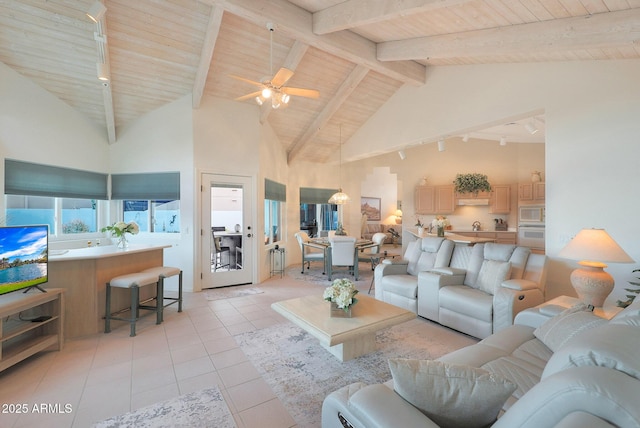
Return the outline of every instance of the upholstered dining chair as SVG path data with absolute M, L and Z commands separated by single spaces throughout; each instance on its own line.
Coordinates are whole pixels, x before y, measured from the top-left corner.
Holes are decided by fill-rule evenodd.
M 307 271 L 310 267 L 310 262 L 322 261 L 323 265 L 323 274 L 325 274 L 326 264 L 325 256 L 326 252 L 326 248 L 320 245 L 313 244 L 310 239 L 307 233 L 301 231 L 294 234 L 299 244 L 302 256 L 302 262 L 301 273 L 304 274 L 304 270 L 305 262 L 307 265 Z
M 375 258 L 371 255 L 377 254 L 381 252 L 382 245 L 387 237 L 385 233 L 378 232 L 373 235 L 371 239 L 374 245 L 365 248 L 360 252 L 358 257 L 358 261 L 367 262 L 371 262 L 371 269 L 374 270 L 376 263 L 377 265 Z
M 335 235 L 329 237 L 330 247 L 330 258 L 328 264 L 328 279 L 331 281 L 334 266 L 341 267 L 348 267 L 349 272 L 353 272 L 356 281 L 358 279 L 357 260 L 355 251 L 356 238 L 351 236 L 345 236 Z

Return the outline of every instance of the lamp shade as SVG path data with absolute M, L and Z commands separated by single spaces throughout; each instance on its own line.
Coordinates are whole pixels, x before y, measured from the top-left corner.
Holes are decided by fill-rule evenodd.
M 341 188 L 337 191 L 339 192 L 334 193 L 328 201 L 328 203 L 332 204 L 341 205 L 348 203 L 350 201 L 350 197 L 345 193 L 343 193 Z
M 401 210 L 399 209 L 397 209 L 394 214 L 395 216 L 402 217 L 403 214 Z
M 630 263 L 635 262 L 610 236 L 604 229 L 597 229 L 583 229 L 558 253 L 558 257 L 573 260 L 593 262 L 601 264 L 604 263 Z

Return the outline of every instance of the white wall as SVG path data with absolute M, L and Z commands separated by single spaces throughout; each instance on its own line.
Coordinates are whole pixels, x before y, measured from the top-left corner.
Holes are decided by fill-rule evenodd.
M 420 88 L 404 87 L 368 121 L 346 144 L 344 153 L 349 160 L 367 151 L 398 149 L 411 142 L 434 141 L 440 136 L 453 135 L 535 111 L 544 111 L 546 120 L 546 164 L 544 168 L 546 178 L 547 230 L 547 253 L 552 259 L 547 288 L 547 299 L 562 294 L 574 294 L 568 276 L 575 263 L 557 259 L 554 255 L 583 227 L 604 227 L 638 263 L 631 265 L 611 265 L 608 270 L 616 280 L 616 288 L 608 300 L 613 301 L 623 295 L 632 270 L 640 261 L 639 223 L 631 220 L 640 207 L 640 203 L 633 189 L 640 175 L 637 165 L 640 148 L 638 137 L 640 133 L 640 86 L 637 78 L 640 74 L 640 60 L 582 62 L 519 64 L 437 67 L 430 68 L 427 84 Z

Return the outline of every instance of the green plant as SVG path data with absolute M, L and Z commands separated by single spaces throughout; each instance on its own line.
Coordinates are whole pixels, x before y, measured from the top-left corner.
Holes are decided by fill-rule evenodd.
M 90 232 L 90 227 L 86 223 L 79 219 L 75 219 L 70 222 L 63 224 L 63 233 L 67 234 L 76 233 L 83 233 Z
M 640 288 L 633 289 L 629 288 L 625 288 L 625 292 L 626 291 L 633 294 L 626 294 L 627 300 L 623 301 L 618 299 L 617 306 L 624 308 L 630 305 L 640 292 Z M 636 286 L 640 286 L 640 282 L 634 281 L 629 281 L 629 284 Z M 636 269 L 631 272 L 639 272 L 640 269 Z M 640 279 L 638 276 L 637 279 Z
M 460 193 L 472 193 L 477 196 L 480 191 L 490 192 L 492 189 L 490 184 L 486 175 L 477 173 L 471 173 L 467 174 L 457 174 L 453 183 L 455 186 L 455 192 Z

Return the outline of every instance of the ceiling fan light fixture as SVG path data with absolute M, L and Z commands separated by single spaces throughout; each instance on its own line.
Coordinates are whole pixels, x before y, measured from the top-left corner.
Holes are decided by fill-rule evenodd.
M 281 94 L 282 102 L 287 105 L 290 100 L 290 96 L 287 94 Z
M 272 93 L 271 89 L 266 87 L 264 89 L 263 87 L 261 94 L 264 99 L 267 99 L 271 97 Z
M 263 98 L 260 96 L 256 96 L 255 99 L 256 103 L 260 106 L 262 106 L 264 102 Z

